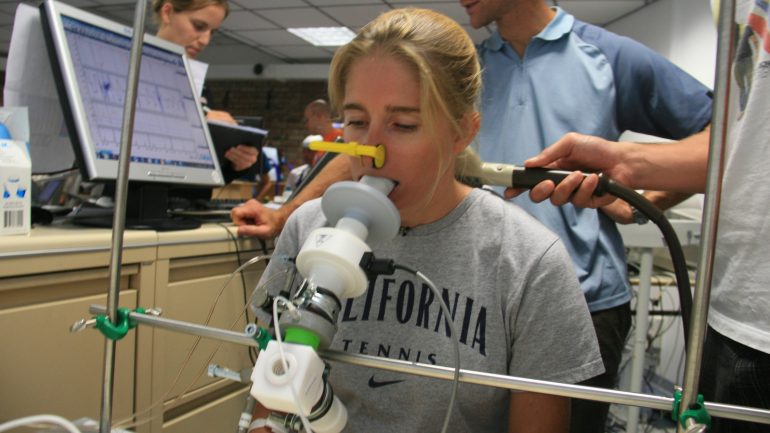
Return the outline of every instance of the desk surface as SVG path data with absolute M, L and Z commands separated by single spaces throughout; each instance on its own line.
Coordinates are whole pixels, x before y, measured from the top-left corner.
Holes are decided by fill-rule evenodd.
M 0 277 L 65 270 L 77 266 L 76 262 L 81 262 L 86 255 L 95 266 L 108 266 L 112 244 L 112 229 L 106 229 L 54 224 L 50 226 L 34 227 L 29 234 L 0 236 Z M 234 225 L 207 223 L 197 229 L 166 232 L 157 232 L 150 230 L 125 230 L 124 237 L 123 263 L 153 261 L 159 258 L 181 257 L 235 252 L 245 250 L 262 250 L 262 244 L 260 240 L 252 238 L 238 238 L 237 229 Z M 238 239 L 238 246 L 234 244 L 233 239 Z M 272 242 L 268 242 L 268 247 L 272 247 Z

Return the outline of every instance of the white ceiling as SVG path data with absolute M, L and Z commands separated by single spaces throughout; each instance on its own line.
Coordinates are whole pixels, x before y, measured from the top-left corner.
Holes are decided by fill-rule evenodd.
M 416 6 L 433 9 L 452 17 L 465 27 L 476 42 L 480 41 L 489 34 L 489 29 L 471 29 L 466 13 L 456 0 L 229 0 L 232 11 L 200 59 L 213 65 L 246 64 L 308 64 L 327 63 L 331 58 L 335 49 L 315 47 L 285 30 L 289 27 L 325 26 L 346 26 L 355 31 L 383 11 L 399 7 Z M 646 6 L 656 0 L 546 0 L 560 6 L 582 20 L 602 26 Z M 69 4 L 128 25 L 133 22 L 133 12 L 137 2 L 128 0 L 64 0 Z M 10 40 L 15 10 L 20 1 L 0 0 L 0 56 L 5 57 Z M 146 24 L 148 31 L 153 32 L 152 22 Z M 24 1 L 35 6 L 41 2 Z

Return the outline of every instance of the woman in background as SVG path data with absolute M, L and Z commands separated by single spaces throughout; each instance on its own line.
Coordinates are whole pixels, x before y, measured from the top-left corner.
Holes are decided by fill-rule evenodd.
M 229 6 L 227 0 L 153 0 L 152 7 L 155 22 L 159 26 L 156 36 L 183 47 L 188 57 L 194 60 L 207 47 L 213 34 L 220 26 L 229 13 Z M 221 164 L 226 183 L 242 176 L 257 173 L 250 170 L 258 160 L 259 150 L 252 146 L 240 145 L 228 149 L 224 156 L 230 164 Z M 237 124 L 231 115 L 225 111 L 207 110 L 206 116 L 208 120 L 214 120 Z M 267 175 L 259 177 L 267 179 Z

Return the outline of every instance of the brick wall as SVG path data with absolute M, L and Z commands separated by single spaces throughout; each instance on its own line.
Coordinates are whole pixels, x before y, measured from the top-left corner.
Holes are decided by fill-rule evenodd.
M 206 80 L 206 93 L 210 108 L 228 111 L 233 115 L 263 116 L 264 120 L 264 128 L 269 131 L 268 139 L 269 145 L 277 148 L 282 151 L 287 162 L 294 166 L 301 160 L 301 142 L 308 133 L 303 124 L 303 111 L 308 102 L 320 98 L 327 99 L 326 81 L 305 81 L 255 80 Z

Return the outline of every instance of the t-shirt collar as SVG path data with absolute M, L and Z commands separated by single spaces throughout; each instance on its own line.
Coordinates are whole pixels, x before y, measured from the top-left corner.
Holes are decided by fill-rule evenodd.
M 546 27 L 532 39 L 540 39 L 548 41 L 556 40 L 560 38 L 571 31 L 574 23 L 574 16 L 567 13 L 559 7 L 554 7 L 556 14 Z M 492 51 L 499 51 L 507 44 L 502 38 L 498 29 L 492 35 L 483 42 L 485 48 Z

